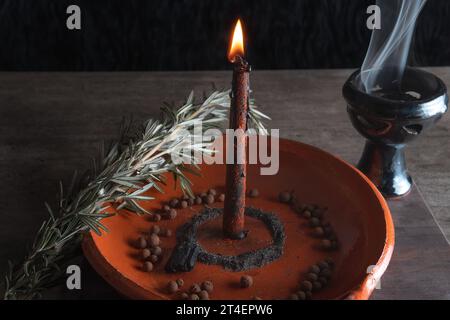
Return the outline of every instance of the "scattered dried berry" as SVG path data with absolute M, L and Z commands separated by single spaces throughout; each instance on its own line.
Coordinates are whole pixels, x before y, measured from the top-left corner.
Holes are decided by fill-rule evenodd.
M 158 235 L 153 233 L 149 236 L 148 241 L 149 246 L 154 247 L 158 246 L 161 242 L 159 237 Z
M 189 298 L 189 297 L 188 293 L 184 292 L 183 291 L 180 295 L 180 298 L 183 300 L 188 300 Z
M 209 293 L 211 293 L 212 292 L 214 287 L 212 281 L 206 280 L 208 281 L 204 281 L 201 285 L 201 287 L 204 291 L 205 290 Z
M 309 221 L 311 227 L 316 227 L 320 226 L 320 220 L 318 218 L 314 217 L 312 217 Z
M 203 198 L 207 196 L 208 194 L 206 192 L 202 192 L 200 195 L 201 198 Z
M 332 245 L 331 241 L 328 239 L 322 239 L 321 242 L 321 247 L 324 249 L 330 249 Z
M 256 300 L 261 300 L 263 299 L 257 296 L 255 296 L 251 299 Z
M 315 227 L 314 230 L 314 235 L 320 237 L 324 235 L 324 231 L 322 227 L 318 226 L 320 227 Z
M 158 246 L 154 246 L 156 247 L 152 247 L 151 251 L 153 255 L 160 256 L 162 253 L 162 248 Z
M 224 202 L 225 200 L 225 194 L 223 193 L 221 193 L 218 198 L 219 203 L 220 202 Z
M 154 214 L 153 217 L 153 221 L 158 222 L 161 220 L 161 215 L 159 214 Z
M 175 219 L 177 215 L 177 211 L 175 209 L 171 209 L 168 214 L 167 217 L 171 220 Z
M 172 236 L 172 231 L 169 229 L 165 229 L 161 231 L 161 236 L 168 237 Z
M 188 202 L 186 200 L 182 200 L 184 201 L 181 201 L 180 207 L 183 208 L 183 209 L 188 207 Z
M 217 191 L 216 190 L 211 188 L 211 189 L 208 190 L 208 194 L 215 196 L 217 195 Z
M 299 296 L 298 295 L 294 293 L 295 294 L 291 294 L 289 298 L 291 300 L 299 300 Z
M 143 236 L 139 237 L 138 242 L 138 247 L 142 249 L 146 248 L 147 246 L 147 242 L 145 238 L 146 237 L 141 237 Z
M 299 291 L 298 290 L 297 295 L 299 299 L 300 300 L 304 300 L 306 299 L 306 295 L 304 291 Z
M 143 249 L 141 253 L 142 258 L 145 259 L 149 258 L 151 254 L 150 250 L 146 248 L 147 249 Z
M 306 275 L 306 279 L 310 281 L 314 281 L 318 280 L 318 275 L 315 273 L 311 273 L 313 272 L 309 273 Z
M 312 216 L 310 211 L 308 210 L 304 210 L 302 214 L 304 218 L 308 219 L 312 218 L 310 217 Z
M 186 201 L 188 201 L 188 206 L 190 206 L 194 205 L 195 201 L 195 199 L 194 198 L 190 198 Z
M 152 254 L 149 259 L 150 262 L 154 263 L 158 262 L 159 258 L 157 255 Z
M 153 266 L 152 262 L 148 261 L 145 261 L 143 265 L 143 268 L 145 272 L 151 272 L 153 270 Z
M 248 288 L 252 286 L 253 284 L 253 278 L 249 275 L 245 275 L 241 277 L 240 282 L 241 288 Z
M 323 270 L 329 268 L 329 266 L 327 262 L 326 261 L 322 261 L 317 264 L 321 270 Z
M 306 300 L 308 300 L 312 299 L 312 293 L 310 291 L 306 291 L 305 293 L 306 297 Z
M 314 281 L 313 284 L 313 290 L 315 291 L 319 291 L 322 287 L 322 286 L 321 282 L 317 281 Z
M 316 273 L 317 275 L 320 271 L 320 268 L 316 265 L 312 265 L 310 268 L 310 272 L 312 273 Z
M 251 189 L 248 194 L 249 197 L 251 198 L 255 198 L 259 196 L 259 193 L 258 189 Z
M 301 288 L 306 291 L 311 291 L 313 287 L 312 283 L 310 281 L 306 280 L 301 283 Z
M 176 282 L 180 288 L 181 287 L 184 285 L 184 280 L 180 278 L 176 280 Z
M 163 212 L 167 212 L 171 210 L 169 209 L 171 209 L 169 205 L 166 204 L 162 206 L 162 210 Z
M 327 269 L 322 270 L 320 274 L 320 276 L 327 278 L 331 277 L 331 270 L 327 268 Z
M 196 294 L 191 294 L 190 296 L 190 300 L 200 300 L 199 296 Z
M 209 300 L 209 294 L 206 290 L 202 290 L 198 295 L 200 299 L 201 300 Z
M 291 193 L 286 191 L 282 191 L 284 192 L 280 192 L 278 198 L 280 202 L 285 203 L 289 203 L 291 201 L 292 197 Z
M 161 228 L 157 225 L 153 225 L 151 231 L 152 234 L 156 234 L 157 235 L 161 232 Z
M 328 281 L 327 278 L 326 278 L 322 276 L 318 278 L 318 280 L 322 285 L 323 287 L 327 285 Z
M 201 289 L 201 288 L 198 284 L 194 283 L 190 288 L 190 293 L 196 293 L 194 294 L 200 293 Z
M 202 198 L 198 196 L 195 198 L 195 204 L 198 205 L 202 204 Z
M 178 286 L 177 282 L 173 281 L 169 281 L 167 285 L 167 291 L 171 294 L 172 294 L 178 291 Z
M 324 261 L 328 263 L 327 264 L 331 267 L 335 266 L 334 265 L 334 261 L 331 257 L 327 257 Z
M 169 204 L 171 208 L 176 208 L 178 205 L 179 204 L 179 200 L 177 198 L 173 198 L 175 199 L 170 200 Z

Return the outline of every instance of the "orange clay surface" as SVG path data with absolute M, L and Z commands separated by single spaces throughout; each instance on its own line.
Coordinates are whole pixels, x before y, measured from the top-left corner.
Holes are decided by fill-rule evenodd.
M 250 299 L 257 296 L 263 299 L 285 299 L 297 290 L 309 267 L 327 257 L 332 257 L 336 264 L 329 285 L 313 295 L 313 299 L 367 299 L 388 265 L 394 246 L 394 230 L 389 210 L 385 201 L 377 190 L 359 171 L 336 157 L 308 145 L 281 139 L 280 144 L 280 169 L 278 174 L 273 176 L 260 176 L 258 165 L 249 165 L 247 189 L 256 188 L 261 192 L 258 198 L 247 198 L 247 205 L 277 214 L 284 224 L 286 235 L 284 255 L 279 259 L 261 268 L 240 272 L 225 271 L 222 266 L 197 264 L 192 272 L 175 274 L 165 273 L 164 267 L 175 244 L 175 230 L 200 211 L 203 206 L 196 206 L 178 211 L 176 220 L 163 220 L 157 223 L 163 228 L 170 228 L 174 234 L 169 238 L 162 237 L 163 258 L 150 273 L 142 272 L 142 262 L 139 258 L 140 250 L 134 247 L 136 239 L 149 231 L 154 222 L 148 217 L 121 211 L 116 216 L 103 220 L 110 232 L 101 236 L 93 234 L 87 235 L 83 244 L 85 254 L 92 265 L 107 281 L 126 297 L 137 299 L 179 299 L 177 294 L 166 294 L 167 281 L 183 278 L 186 283 L 182 289 L 187 290 L 194 283 L 200 283 L 205 280 L 212 280 L 215 287 L 210 299 Z M 245 240 L 223 240 L 221 236 L 221 218 L 201 225 L 197 239 L 207 251 L 231 255 L 266 246 L 271 243 L 271 234 L 261 222 L 252 218 L 246 218 L 246 228 L 250 232 Z M 278 202 L 277 195 L 282 190 L 294 190 L 297 198 L 303 203 L 329 207 L 323 221 L 330 222 L 337 235 L 340 246 L 337 251 L 325 251 L 319 248 L 320 239 L 313 236 L 306 220 L 298 215 L 287 205 Z M 202 177 L 192 176 L 194 193 L 201 193 L 212 187 L 224 193 L 225 165 L 201 165 Z M 173 188 L 174 182 L 170 177 L 164 194 L 155 194 L 157 200 L 141 204 L 150 210 L 158 210 L 164 202 L 182 195 L 181 190 Z M 240 276 L 248 274 L 254 278 L 254 286 L 245 289 L 239 287 Z M 375 265 L 370 274 L 366 272 L 370 265 Z M 213 206 L 223 206 L 222 202 Z

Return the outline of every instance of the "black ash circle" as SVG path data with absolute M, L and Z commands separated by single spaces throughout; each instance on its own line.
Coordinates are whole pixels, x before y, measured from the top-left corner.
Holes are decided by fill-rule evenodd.
M 225 269 L 236 272 L 261 267 L 279 258 L 283 253 L 284 245 L 286 237 L 283 224 L 275 214 L 264 212 L 257 208 L 247 207 L 245 210 L 245 215 L 262 221 L 268 228 L 272 235 L 273 243 L 269 246 L 234 256 L 226 256 L 208 252 L 200 246 L 196 238 L 198 227 L 207 221 L 217 218 L 223 213 L 223 209 L 217 208 L 205 208 L 201 214 L 195 216 L 187 223 L 180 227 L 177 231 L 177 244 L 165 268 L 166 272 L 184 272 L 191 271 L 197 261 L 207 264 L 222 265 Z

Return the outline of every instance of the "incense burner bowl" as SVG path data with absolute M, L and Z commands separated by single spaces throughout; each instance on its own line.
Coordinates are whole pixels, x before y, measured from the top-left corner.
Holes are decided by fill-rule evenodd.
M 347 110 L 352 123 L 356 130 L 367 139 L 363 153 L 357 166 L 378 188 L 385 197 L 390 198 L 406 195 L 410 191 L 412 184 L 412 179 L 407 170 L 404 151 L 406 144 L 415 139 L 439 120 L 448 109 L 448 98 L 446 86 L 438 77 L 428 72 L 413 68 L 407 68 L 404 75 L 401 92 L 380 92 L 368 94 L 359 86 L 359 70 L 353 73 L 343 86 L 343 95 L 347 102 Z

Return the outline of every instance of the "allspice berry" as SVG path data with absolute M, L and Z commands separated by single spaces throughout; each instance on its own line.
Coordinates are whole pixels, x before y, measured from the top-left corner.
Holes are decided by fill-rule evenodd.
M 215 199 L 213 195 L 211 194 L 210 194 L 206 196 L 204 200 L 205 204 L 208 204 L 209 205 L 214 203 Z
M 309 273 L 306 275 L 306 279 L 310 281 L 314 281 L 318 280 L 318 275 L 315 273 L 311 273 L 313 272 Z
M 305 291 L 311 291 L 313 287 L 312 283 L 310 281 L 306 280 L 301 283 L 301 288 Z
M 180 298 L 183 300 L 188 300 L 189 298 L 189 297 L 188 293 L 184 292 L 183 291 L 180 295 Z
M 206 192 L 202 192 L 201 194 L 200 192 L 200 197 L 203 198 L 207 196 L 208 194 Z
M 163 229 L 161 232 L 161 236 L 168 237 L 170 237 L 172 235 L 172 231 L 169 229 Z
M 321 271 L 320 270 L 319 266 L 315 265 L 312 265 L 310 268 L 310 272 L 313 273 L 317 274 Z
M 216 190 L 211 188 L 211 189 L 208 190 L 208 194 L 215 196 L 217 195 L 217 191 Z
M 170 207 L 172 208 L 176 208 L 178 206 L 179 202 L 180 201 L 176 198 L 172 199 L 169 203 Z
M 167 212 L 171 209 L 169 205 L 166 204 L 162 206 L 162 210 L 163 212 Z
M 154 246 L 156 247 L 152 247 L 151 251 L 153 255 L 160 256 L 162 253 L 162 248 L 158 246 Z
M 152 254 L 149 258 L 149 261 L 153 263 L 157 263 L 159 259 L 160 258 L 156 255 Z
M 147 249 L 143 249 L 141 253 L 142 258 L 145 259 L 149 258 L 151 254 L 151 251 L 150 250 L 146 248 Z
M 190 206 L 194 205 L 195 201 L 195 199 L 194 198 L 190 198 L 186 201 L 188 201 L 188 206 Z
M 249 189 L 248 196 L 251 198 L 255 198 L 259 196 L 259 193 L 258 189 L 251 189 L 250 191 Z
M 304 210 L 302 214 L 304 218 L 308 219 L 312 218 L 310 217 L 312 216 L 310 211 L 306 209 L 307 210 Z
M 291 201 L 292 197 L 291 193 L 286 191 L 282 191 L 284 192 L 280 192 L 278 198 L 280 202 L 285 203 L 289 203 Z
M 155 222 L 159 222 L 161 219 L 161 215 L 159 214 L 154 214 L 153 217 L 153 221 Z
M 330 249 L 332 245 L 331 241 L 328 239 L 322 239 L 321 242 L 321 247 L 324 249 Z
M 322 270 L 320 274 L 320 276 L 327 278 L 331 277 L 331 273 L 332 274 L 330 269 L 326 268 L 327 269 Z
M 315 227 L 313 233 L 314 231 L 314 235 L 318 237 L 320 237 L 324 235 L 324 231 L 322 227 L 318 226 L 320 227 Z
M 168 214 L 167 217 L 171 220 L 175 219 L 177 215 L 177 211 L 175 209 L 171 209 Z
M 188 202 L 186 200 L 182 200 L 184 201 L 181 201 L 180 207 L 183 208 L 183 209 L 188 207 Z
M 326 261 L 322 261 L 318 263 L 319 268 L 322 270 L 329 268 L 329 266 L 327 262 Z
M 314 291 L 318 291 L 318 290 L 322 289 L 322 285 L 321 282 L 317 281 L 314 281 L 313 284 L 313 289 Z
M 200 299 L 201 300 L 209 300 L 209 294 L 206 290 L 202 290 L 198 295 Z
M 145 261 L 143 265 L 143 268 L 145 272 L 151 272 L 153 270 L 153 266 L 152 262 L 148 261 Z
M 245 275 L 241 277 L 240 282 L 241 288 L 248 288 L 252 286 L 253 284 L 253 279 L 252 277 L 248 275 Z
M 291 300 L 299 300 L 299 296 L 298 295 L 294 293 L 295 294 L 291 294 L 289 298 Z
M 306 300 L 306 295 L 304 291 L 299 291 L 298 290 L 297 295 L 300 301 L 301 300 Z
M 190 300 L 200 300 L 199 296 L 196 294 L 191 294 L 190 296 Z
M 139 237 L 138 242 L 138 247 L 142 249 L 146 248 L 147 246 L 147 242 L 145 238 L 146 237 L 141 237 L 143 236 Z
M 204 281 L 201 285 L 201 287 L 204 291 L 205 290 L 209 293 L 211 293 L 212 292 L 214 287 L 212 281 L 206 280 L 208 281 Z
M 151 234 L 148 239 L 149 246 L 154 247 L 159 245 L 161 241 L 160 240 L 159 236 L 156 234 Z
M 170 294 L 172 294 L 178 291 L 178 286 L 177 282 L 173 281 L 169 281 L 167 285 L 167 289 Z
M 224 202 L 225 200 L 225 194 L 223 193 L 221 193 L 218 198 L 219 203 L 220 202 Z
M 322 276 L 321 275 L 318 279 L 318 280 L 322 285 L 322 287 L 326 286 L 328 282 L 327 278 L 326 278 Z
M 196 283 L 194 283 L 190 288 L 190 293 L 194 293 L 195 294 L 200 293 L 201 289 L 201 287 Z
M 153 225 L 151 229 L 151 233 L 154 234 L 158 235 L 160 233 L 161 229 L 158 225 Z
M 195 204 L 198 205 L 202 204 L 202 198 L 198 196 L 195 198 Z
M 178 285 L 178 287 L 182 287 L 184 284 L 184 280 L 180 278 L 176 280 L 176 282 Z

